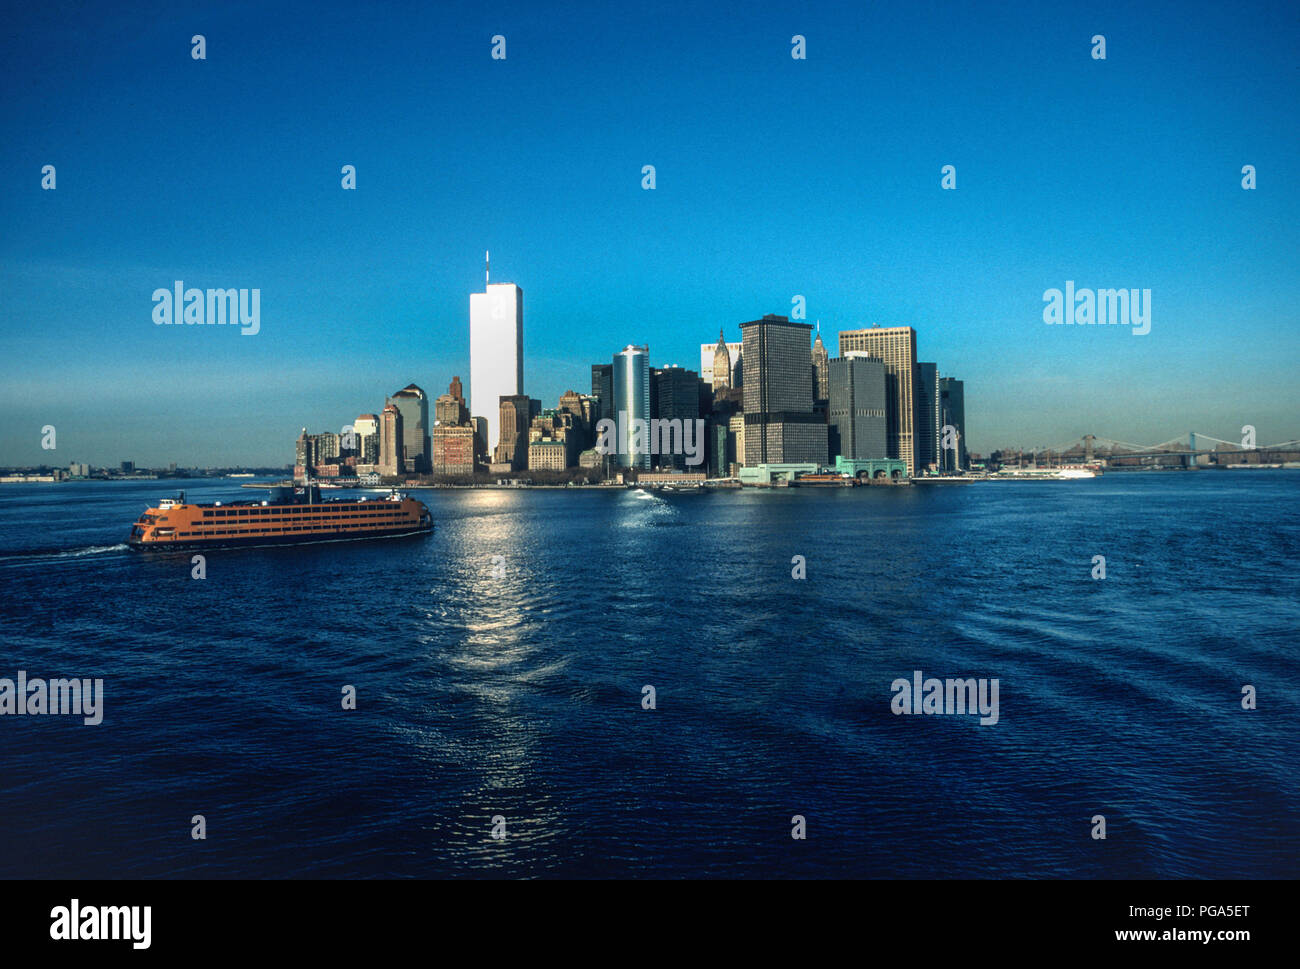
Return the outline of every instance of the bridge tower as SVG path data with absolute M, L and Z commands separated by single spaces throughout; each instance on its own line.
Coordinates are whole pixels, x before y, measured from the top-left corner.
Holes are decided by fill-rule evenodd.
M 1095 436 L 1091 434 L 1086 434 L 1083 439 L 1084 443 L 1084 460 L 1086 464 L 1092 464 L 1094 461 L 1094 446 Z

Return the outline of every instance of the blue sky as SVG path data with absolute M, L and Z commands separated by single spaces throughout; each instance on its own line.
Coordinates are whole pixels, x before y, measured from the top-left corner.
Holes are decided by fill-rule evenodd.
M 922 358 L 965 380 L 970 449 L 1058 444 L 1087 433 L 1147 444 L 1194 430 L 1232 441 L 1251 423 L 1264 444 L 1300 437 L 1298 126 L 1300 17 L 1295 4 L 958 3 L 734 4 L 287 4 L 256 3 L 17 7 L 8 14 L 0 111 L 0 463 L 288 464 L 298 429 L 335 430 L 412 380 L 436 397 L 455 373 L 468 383 L 468 294 L 483 283 L 483 250 L 493 251 L 493 278 L 524 288 L 526 391 L 551 406 L 566 388 L 589 391 L 589 367 L 631 342 L 650 344 L 653 364 L 698 365 L 698 344 L 804 296 L 833 353 L 835 331 L 875 323 L 916 327 Z M 180 279 L 188 286 L 260 288 L 261 332 L 153 325 L 151 293 Z M 1042 293 L 1071 279 L 1080 286 L 1152 289 L 1152 330 L 1044 326 Z M 40 450 L 40 427 L 57 426 L 57 452 Z M 357 191 L 340 189 L 342 165 L 357 166 Z M 940 190 L 940 168 L 956 166 L 957 190 Z M 57 166 L 57 190 L 39 188 L 44 164 Z M 207 60 L 190 58 L 191 35 L 206 36 Z M 1258 189 L 1241 189 L 1242 165 L 1257 166 Z M 1090 37 L 1106 35 L 1107 60 L 1092 60 Z M 807 37 L 807 60 L 790 58 L 792 35 Z M 640 189 L 644 164 L 657 166 L 657 189 Z M 494 33 L 506 36 L 506 60 L 489 57 Z

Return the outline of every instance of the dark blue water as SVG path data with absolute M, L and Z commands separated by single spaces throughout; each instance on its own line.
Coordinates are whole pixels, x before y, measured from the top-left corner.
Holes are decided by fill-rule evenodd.
M 527 876 L 1232 877 L 1300 875 L 1299 472 L 1120 474 L 1078 483 L 996 483 L 905 489 L 758 491 L 655 497 L 625 491 L 421 492 L 439 526 L 427 539 L 208 553 L 206 580 L 193 580 L 188 556 L 141 556 L 120 545 L 139 511 L 170 492 L 166 482 L 0 488 L 0 675 L 103 677 L 104 723 L 87 727 L 79 717 L 0 717 L 0 876 Z M 999 723 L 984 727 L 972 716 L 894 716 L 890 683 L 919 669 L 929 676 L 999 679 Z M 188 482 L 191 500 L 248 497 L 231 484 Z M 343 685 L 357 687 L 358 710 L 341 710 Z M 1242 685 L 1258 689 L 1258 710 L 1241 709 Z M 1092 815 L 1106 816 L 1107 840 L 1090 838 Z M 207 841 L 189 837 L 194 814 L 206 817 Z M 807 557 L 807 580 L 791 579 L 793 555 Z M 657 710 L 641 709 L 643 685 L 657 688 Z M 807 840 L 790 838 L 794 814 L 806 817 Z M 1093 555 L 1106 556 L 1107 578 L 1091 579 Z M 506 839 L 490 837 L 495 815 L 506 818 Z

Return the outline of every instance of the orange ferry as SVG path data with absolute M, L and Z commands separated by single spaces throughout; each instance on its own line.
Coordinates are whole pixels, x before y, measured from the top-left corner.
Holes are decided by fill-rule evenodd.
M 143 550 L 185 550 L 207 547 L 260 546 L 408 536 L 431 532 L 434 523 L 426 505 L 394 490 L 387 498 L 322 500 L 319 487 L 313 483 L 304 488 L 277 487 L 268 500 L 187 504 L 182 491 L 178 499 L 163 499 L 157 507 L 149 507 L 134 524 L 128 542 L 131 548 Z

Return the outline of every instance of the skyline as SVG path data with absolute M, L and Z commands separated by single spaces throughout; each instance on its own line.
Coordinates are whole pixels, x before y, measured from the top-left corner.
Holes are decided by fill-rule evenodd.
M 1300 280 L 1293 53 L 1300 31 L 1284 6 L 1241 14 L 1209 5 L 1081 8 L 821 10 L 762 4 L 702 18 L 675 4 L 663 11 L 411 8 L 352 16 L 342 7 L 315 8 L 313 45 L 299 44 L 296 8 L 82 14 L 86 30 L 68 36 L 57 7 L 16 11 L 8 49 L 12 96 L 0 108 L 4 124 L 0 357 L 6 425 L 0 433 L 0 463 L 284 464 L 300 427 L 336 430 L 412 381 L 436 397 L 455 374 L 469 379 L 469 300 L 491 249 L 494 281 L 514 282 L 529 295 L 524 392 L 550 405 L 566 390 L 588 391 L 589 367 L 629 344 L 649 344 L 652 365 L 694 368 L 699 345 L 767 313 L 787 314 L 800 294 L 834 356 L 837 332 L 877 324 L 915 327 L 920 356 L 966 382 L 970 450 L 1057 444 L 1088 432 L 1147 443 L 1195 430 L 1231 440 L 1249 423 L 1264 443 L 1300 438 L 1296 312 L 1284 295 Z M 189 286 L 261 289 L 259 334 L 153 326 L 150 294 L 180 278 Z M 1071 280 L 1081 287 L 1150 289 L 1151 332 L 1044 326 L 1042 294 Z M 1107 35 L 1107 60 L 1090 59 L 1088 38 Z M 207 36 L 207 60 L 190 59 L 191 34 Z M 789 58 L 791 35 L 807 36 L 807 60 Z M 57 165 L 57 190 L 40 190 L 42 165 Z M 507 60 L 491 60 L 489 38 L 508 37 Z M 58 427 L 58 450 L 39 448 L 44 424 Z M 340 167 L 356 165 L 357 190 L 340 189 Z M 957 190 L 940 189 L 944 164 L 957 166 Z M 1258 168 L 1258 188 L 1241 189 L 1242 165 Z M 640 188 L 644 164 L 656 165 L 656 189 Z M 1251 50 L 1249 69 L 1221 52 Z

